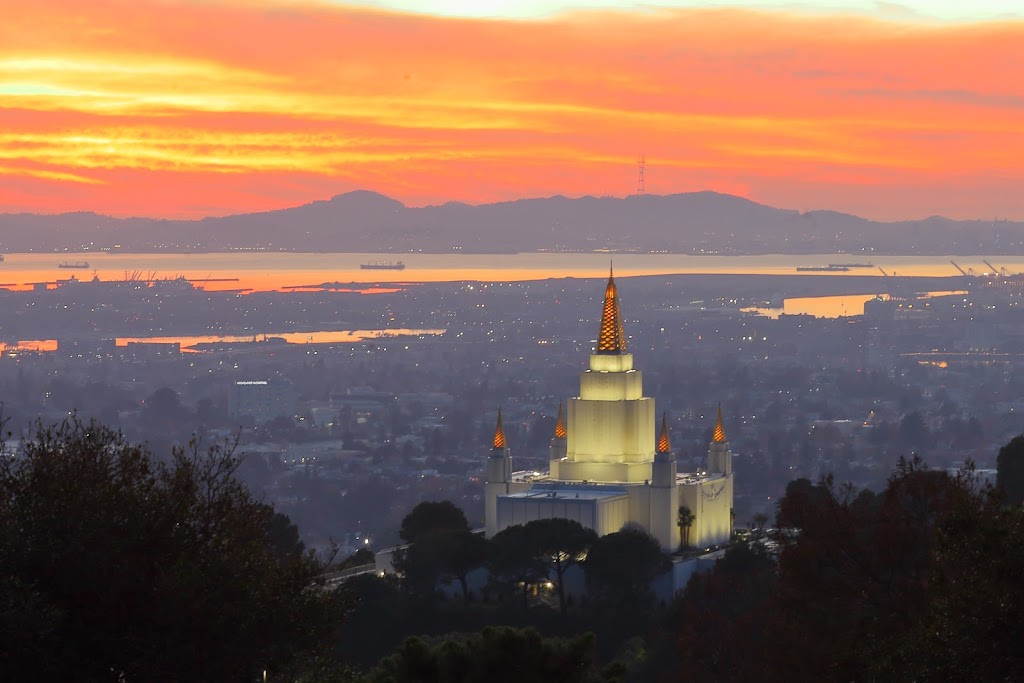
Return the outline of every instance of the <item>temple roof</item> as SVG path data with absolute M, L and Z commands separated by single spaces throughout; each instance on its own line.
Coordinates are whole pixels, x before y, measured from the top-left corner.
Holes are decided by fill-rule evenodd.
M 567 430 L 563 405 L 560 401 L 559 405 L 554 434 L 555 438 L 566 438 L 567 434 Z
M 723 423 L 721 405 L 719 402 L 717 416 L 713 437 L 713 443 L 722 443 L 727 441 Z
M 507 448 L 507 443 L 503 428 L 501 409 L 499 408 L 493 443 L 493 449 L 498 450 Z
M 596 352 L 602 354 L 621 354 L 626 352 L 626 341 L 613 273 L 610 268 L 609 279 L 606 288 L 603 311 Z
M 663 413 L 663 418 L 657 446 L 657 453 L 671 453 L 671 447 L 667 424 L 667 413 Z

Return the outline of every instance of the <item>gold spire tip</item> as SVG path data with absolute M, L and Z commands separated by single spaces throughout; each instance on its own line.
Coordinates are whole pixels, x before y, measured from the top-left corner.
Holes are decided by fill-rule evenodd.
M 671 453 L 671 446 L 668 432 L 667 419 L 667 413 L 663 413 L 663 417 L 660 434 L 659 436 L 657 450 L 658 453 Z
M 620 354 L 626 352 L 626 340 L 617 293 L 612 271 L 610 273 L 606 289 L 601 322 L 598 338 L 597 352 Z
M 560 401 L 554 434 L 556 438 L 566 438 L 567 434 L 567 430 L 564 413 L 563 403 Z
M 493 443 L 493 447 L 495 450 L 504 449 L 507 447 L 507 443 L 503 428 L 501 409 L 499 408 Z
M 718 406 L 717 417 L 713 437 L 713 443 L 721 443 L 726 442 L 726 436 L 724 428 L 722 416 L 721 403 Z

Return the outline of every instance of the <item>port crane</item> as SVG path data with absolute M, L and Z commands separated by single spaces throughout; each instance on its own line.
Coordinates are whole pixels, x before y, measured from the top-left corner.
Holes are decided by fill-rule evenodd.
M 971 277 L 974 275 L 972 267 L 966 271 L 962 268 L 954 261 L 951 260 L 950 263 L 965 277 Z
M 986 260 L 982 259 L 983 263 L 990 268 L 993 274 L 1005 277 L 1006 273 L 1005 268 L 998 269 Z

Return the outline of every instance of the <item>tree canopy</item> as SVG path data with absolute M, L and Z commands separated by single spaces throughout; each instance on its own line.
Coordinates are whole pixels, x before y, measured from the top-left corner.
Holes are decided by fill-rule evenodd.
M 1011 505 L 1019 505 L 1024 503 L 1024 434 L 1014 438 L 1000 449 L 997 458 L 997 486 L 1002 490 L 1005 502 Z
M 651 597 L 650 584 L 653 579 L 670 568 L 671 564 L 667 555 L 662 551 L 659 542 L 642 529 L 627 527 L 620 531 L 599 538 L 591 547 L 584 565 L 588 590 L 611 604 L 627 600 L 643 600 Z
M 930 469 L 917 457 L 899 462 L 885 489 L 878 494 L 835 483 L 828 477 L 816 485 L 802 479 L 792 483 L 779 506 L 776 560 L 756 548 L 730 550 L 708 575 L 696 575 L 673 608 L 668 636 L 653 649 L 652 671 L 664 672 L 674 659 L 675 669 L 689 671 L 691 680 L 721 681 L 805 680 L 826 681 L 875 680 L 1015 680 L 1024 661 L 1019 646 L 1024 634 L 1020 613 L 1024 587 L 1024 507 L 1004 505 L 995 489 L 982 485 L 969 467 L 957 475 Z M 743 644 L 743 657 L 735 656 L 735 645 Z
M 317 587 L 322 564 L 303 549 L 289 521 L 258 501 L 231 475 L 240 461 L 228 447 L 177 449 L 170 464 L 158 462 L 144 447 L 128 443 L 120 433 L 72 418 L 52 428 L 38 426 L 13 455 L 0 459 L 0 644 L 0 668 L 9 680 L 113 681 L 254 680 L 264 670 L 282 674 L 321 651 L 344 612 L 342 596 Z
M 495 683 L 520 683 L 524 681 L 571 683 L 583 683 L 596 680 L 597 673 L 593 664 L 594 638 L 590 633 L 567 639 L 543 638 L 535 630 L 506 627 L 485 627 L 480 633 L 466 636 L 453 636 L 439 641 L 429 642 L 419 638 L 410 638 L 392 655 L 386 658 L 364 678 L 367 683 L 470 683 L 480 681 Z
M 470 600 L 467 574 L 484 563 L 487 543 L 483 537 L 472 532 L 462 510 L 449 501 L 427 501 L 419 504 L 403 519 L 399 535 L 410 545 L 394 553 L 394 566 L 404 577 L 404 585 L 409 592 L 422 596 L 430 596 L 435 592 L 438 582 L 448 583 L 454 579 L 459 582 L 464 600 Z
M 406 543 L 414 543 L 429 533 L 461 531 L 469 531 L 469 526 L 463 511 L 448 500 L 442 501 L 425 501 L 418 504 L 403 518 L 399 533 L 401 539 Z
M 566 606 L 566 595 L 564 583 L 566 572 L 583 561 L 589 550 L 598 539 L 596 532 L 583 526 L 578 521 L 562 518 L 551 518 L 531 521 L 525 525 L 524 530 L 527 541 L 532 547 L 528 549 L 535 557 L 548 565 L 554 572 L 554 576 L 550 576 L 558 591 L 560 611 L 565 612 Z

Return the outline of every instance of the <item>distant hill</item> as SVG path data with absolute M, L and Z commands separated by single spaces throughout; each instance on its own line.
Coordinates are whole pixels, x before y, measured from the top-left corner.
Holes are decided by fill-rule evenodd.
M 99 249 L 119 245 L 122 251 L 225 251 L 239 249 L 336 252 L 445 252 L 496 253 L 543 250 L 586 251 L 600 249 L 733 254 L 867 252 L 897 254 L 1024 254 L 1024 222 L 955 221 L 939 217 L 886 224 L 832 211 L 801 212 L 774 208 L 731 195 L 709 192 L 572 199 L 560 196 L 472 206 L 455 202 L 413 209 L 375 192 L 358 191 L 288 209 L 197 220 L 121 219 L 85 212 L 54 215 L 0 213 L 0 251 Z

